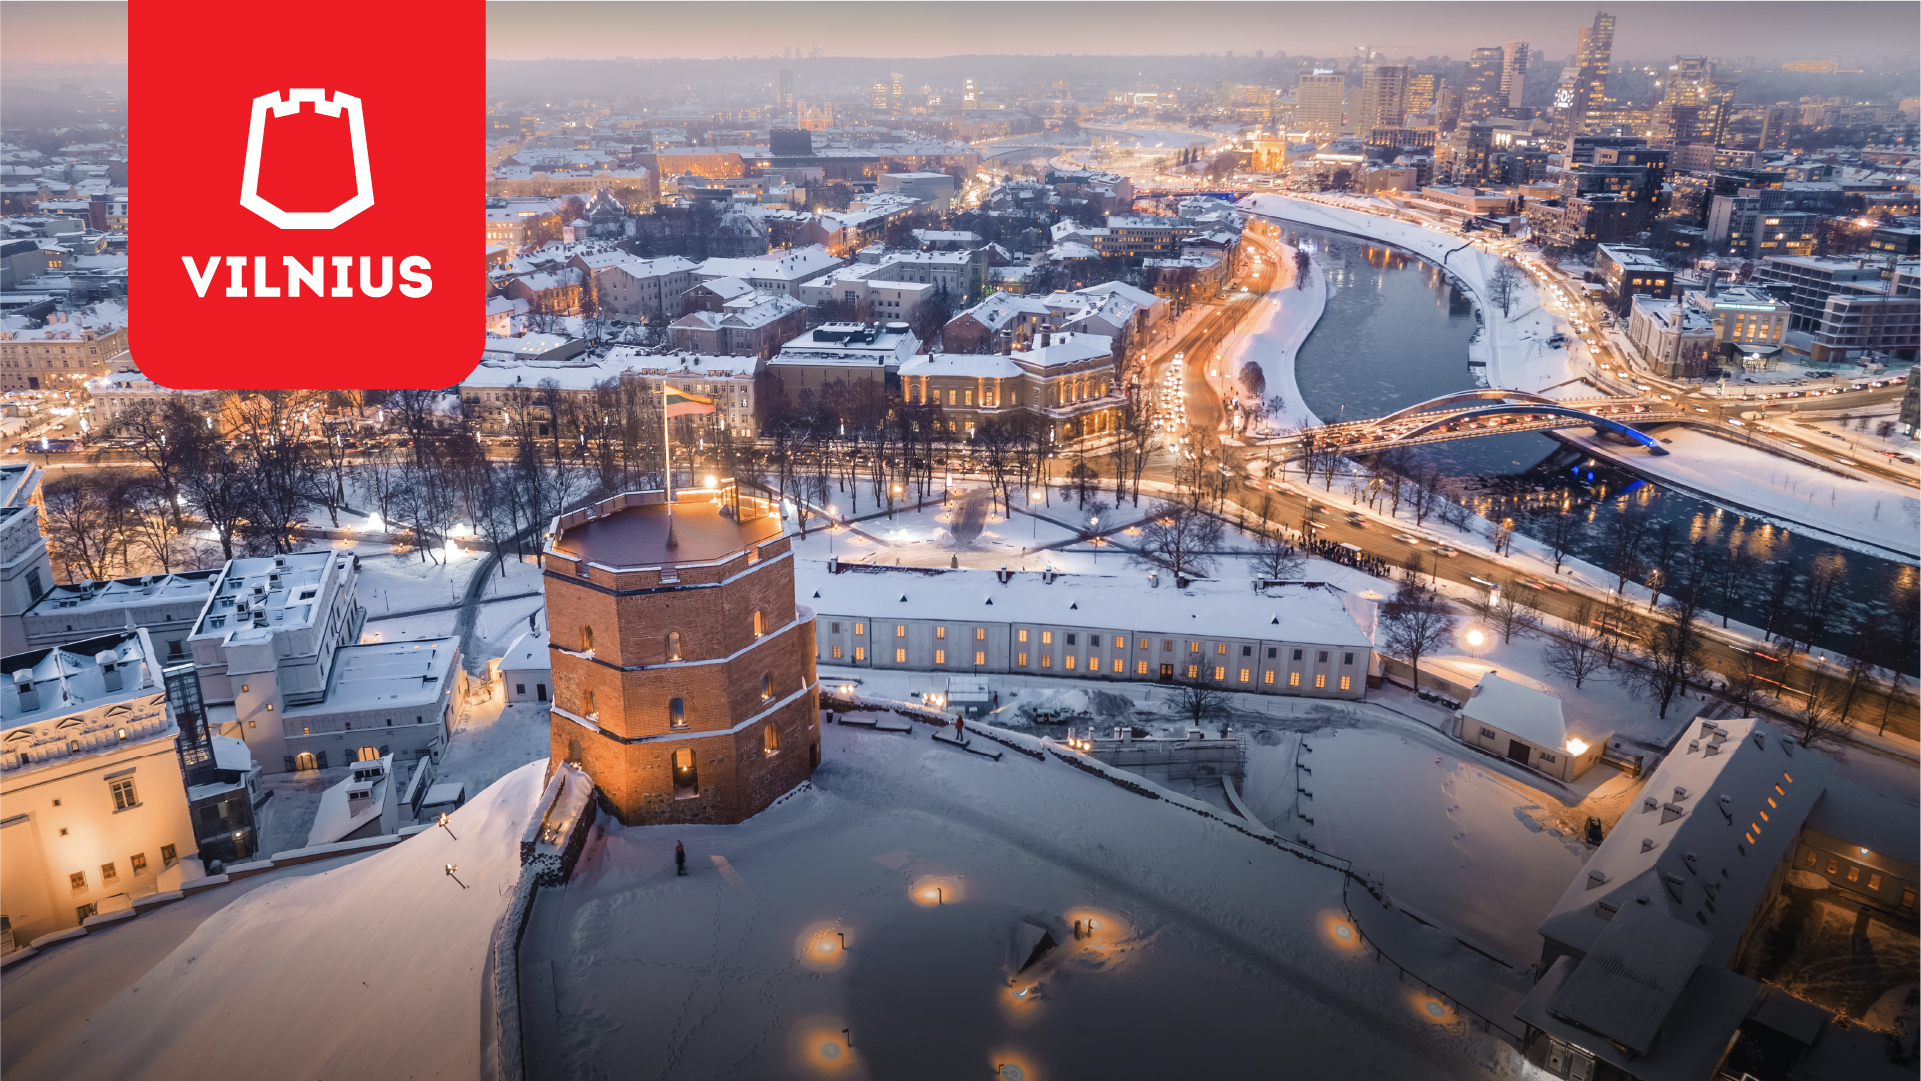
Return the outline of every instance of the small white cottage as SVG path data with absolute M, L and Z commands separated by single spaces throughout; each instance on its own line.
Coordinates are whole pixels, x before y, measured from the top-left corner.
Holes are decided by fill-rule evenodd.
M 530 629 L 514 639 L 497 663 L 497 669 L 504 689 L 506 702 L 548 702 L 551 697 L 551 667 L 547 631 Z
M 1459 714 L 1457 736 L 1465 742 L 1514 761 L 1561 781 L 1572 781 L 1586 772 L 1599 758 L 1611 733 L 1576 734 L 1568 731 L 1560 698 L 1489 671 L 1484 674 Z

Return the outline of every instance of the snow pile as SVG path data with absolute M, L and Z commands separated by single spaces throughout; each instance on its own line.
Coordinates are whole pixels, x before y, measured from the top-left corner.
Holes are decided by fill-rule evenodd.
M 1050 723 L 1080 723 L 1094 718 L 1113 719 L 1129 719 L 1136 707 L 1125 695 L 1093 689 L 1056 687 L 1041 687 L 1010 691 L 1015 713 L 1021 721 L 1036 723 L 1041 714 L 1047 714 Z
M 1298 351 L 1322 316 L 1330 291 L 1319 263 L 1310 261 L 1307 286 L 1298 289 L 1292 272 L 1293 247 L 1274 245 L 1289 268 L 1285 285 L 1277 286 L 1261 300 L 1255 310 L 1224 343 L 1220 352 L 1235 359 L 1222 370 L 1236 383 L 1241 365 L 1251 360 L 1262 369 L 1267 394 L 1283 399 L 1278 414 L 1270 419 L 1273 424 L 1307 428 L 1321 422 L 1302 400 L 1295 376 L 1294 362 Z
M 276 882 L 246 895 L 209 920 L 158 965 L 66 1037 L 10 1068 L 8 1081 L 80 1077 L 187 1077 L 204 1073 L 212 1061 L 236 1077 L 472 1078 L 480 1072 L 481 974 L 491 933 L 520 870 L 518 844 L 539 793 L 544 766 L 536 762 L 519 769 L 452 814 L 450 830 L 430 829 L 372 857 L 320 874 Z M 453 863 L 464 890 L 444 870 Z

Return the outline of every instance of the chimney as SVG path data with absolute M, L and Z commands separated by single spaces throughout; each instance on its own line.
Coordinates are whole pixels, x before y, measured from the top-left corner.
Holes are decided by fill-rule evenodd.
M 1042 348 L 1046 348 L 1051 345 L 1052 335 L 1052 331 L 1043 331 L 1041 344 Z
M 123 689 L 123 675 L 118 666 L 116 654 L 109 650 L 96 653 L 95 659 L 101 668 L 104 688 L 108 691 L 118 691 Z
M 30 713 L 39 709 L 37 688 L 33 682 L 31 670 L 23 669 L 15 672 L 13 677 L 18 695 L 21 713 Z

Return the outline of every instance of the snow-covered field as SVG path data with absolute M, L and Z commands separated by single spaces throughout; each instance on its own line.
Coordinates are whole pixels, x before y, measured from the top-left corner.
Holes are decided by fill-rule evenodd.
M 814 784 L 742 826 L 608 827 L 563 895 L 542 897 L 550 920 L 555 1003 L 523 1002 L 523 1009 L 556 1011 L 561 1077 L 966 1077 L 1088 1078 L 1251 1074 L 1284 1064 L 1303 1075 L 1372 1077 L 1520 1076 L 1512 1051 L 1464 1022 L 1452 1003 L 1467 1000 L 1505 1017 L 1527 977 L 1504 971 L 1442 933 L 1385 910 L 1356 888 L 1363 932 L 1461 998 L 1443 1003 L 1360 947 L 1342 909 L 1341 876 L 1163 801 L 1149 801 L 1062 764 L 1006 753 L 998 763 L 912 736 L 828 728 Z M 1061 944 L 1034 968 L 1017 972 L 1042 929 Z M 675 842 L 686 843 L 691 875 L 674 877 Z M 1093 921 L 1092 939 L 1075 939 L 1073 921 Z
M 1585 861 L 1587 846 L 1560 818 L 1557 801 L 1509 777 L 1488 758 L 1468 753 L 1456 742 L 1424 738 L 1418 732 L 1337 728 L 1287 736 L 1278 742 L 1252 741 L 1244 795 L 1252 811 L 1283 836 L 1299 838 L 1353 863 L 1357 871 L 1379 877 L 1391 895 L 1481 941 L 1521 966 L 1538 961 L 1541 940 L 1536 928 Z M 1627 778 L 1605 769 L 1600 780 Z M 1296 772 L 1297 760 L 1312 772 Z
M 239 1078 L 474 1078 L 480 1070 L 481 978 L 489 939 L 520 869 L 518 842 L 539 794 L 543 763 L 514 772 L 452 815 L 451 831 L 430 830 L 359 862 L 257 888 L 206 921 L 135 983 L 8 1071 L 9 1080 L 200 1076 L 212 1068 Z M 65 949 L 104 945 L 82 941 Z M 459 884 L 445 872 L 454 863 Z

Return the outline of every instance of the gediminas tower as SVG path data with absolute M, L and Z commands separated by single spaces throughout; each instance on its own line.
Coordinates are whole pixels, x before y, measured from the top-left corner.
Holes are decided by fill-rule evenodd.
M 665 492 L 628 492 L 555 519 L 542 551 L 554 690 L 550 724 L 552 761 L 577 761 L 627 824 L 736 823 L 751 817 L 810 776 L 820 756 L 813 611 L 796 604 L 791 545 L 774 501 L 725 482 L 715 487 L 675 492 L 671 510 Z

